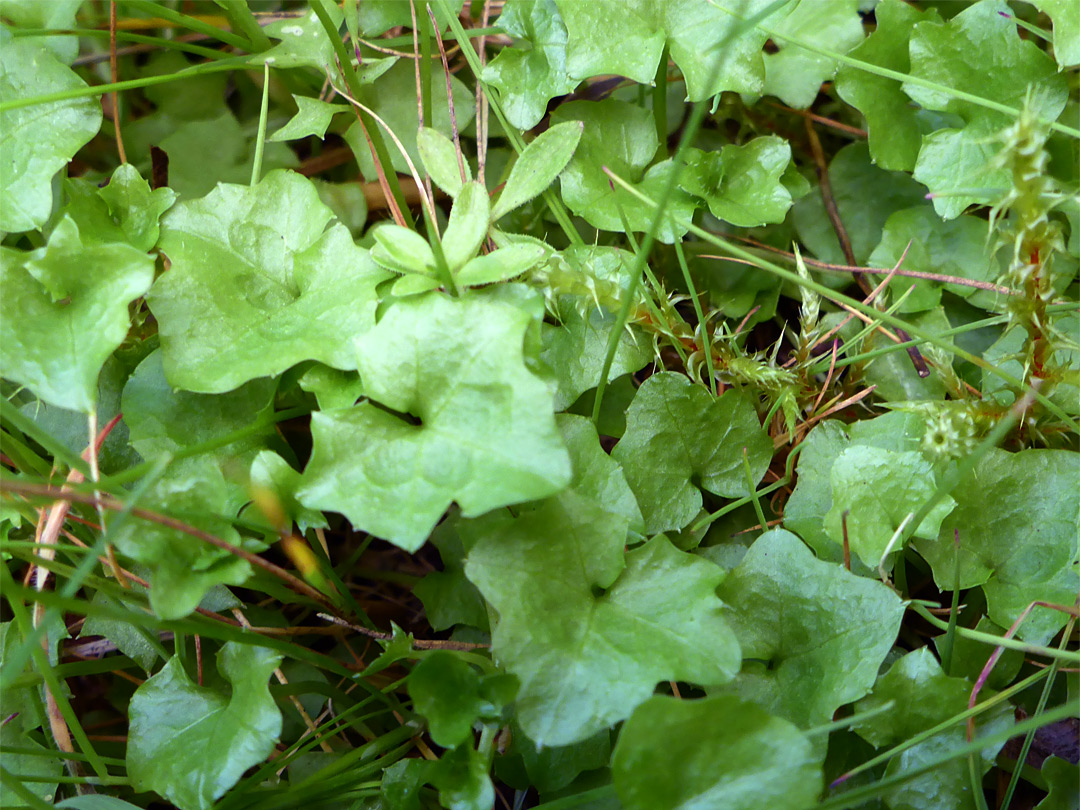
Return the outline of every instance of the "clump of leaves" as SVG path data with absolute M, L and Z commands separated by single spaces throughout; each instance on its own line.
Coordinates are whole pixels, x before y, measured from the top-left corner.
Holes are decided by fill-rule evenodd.
M 1075 671 L 1080 509 L 1080 180 L 1075 13 L 1061 2 L 846 0 L 591 0 L 402 0 L 104 4 L 0 0 L 0 554 L 1 805 L 85 810 L 303 808 L 488 810 L 492 807 L 910 808 L 1065 807 L 1075 787 Z

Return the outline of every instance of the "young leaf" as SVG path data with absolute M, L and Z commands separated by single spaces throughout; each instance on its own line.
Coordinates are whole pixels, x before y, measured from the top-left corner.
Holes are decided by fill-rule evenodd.
M 647 231 L 654 211 L 621 188 L 612 191 L 611 180 L 604 171 L 605 167 L 625 180 L 637 184 L 645 194 L 657 199 L 666 185 L 674 164 L 669 160 L 649 166 L 659 146 L 654 120 L 648 111 L 625 102 L 608 99 L 599 102 L 575 101 L 559 106 L 552 115 L 552 120 L 567 123 L 582 122 L 584 130 L 577 148 L 560 177 L 562 193 L 568 207 L 596 228 L 619 232 L 625 229 L 619 211 L 620 206 L 633 231 Z M 692 216 L 694 202 L 684 191 L 676 190 L 669 202 L 668 212 L 685 220 Z M 660 240 L 668 244 L 685 232 L 682 226 L 676 226 L 668 216 L 657 234 Z
M 866 119 L 870 154 L 880 168 L 893 171 L 910 171 L 914 169 L 922 138 L 918 118 L 899 81 L 876 75 L 852 65 L 842 65 L 838 70 L 835 84 L 838 95 L 861 112 Z M 876 28 L 870 36 L 850 52 L 851 57 L 870 64 L 903 73 L 909 73 L 910 64 L 908 44 L 913 27 L 920 22 L 940 22 L 940 16 L 933 8 L 921 11 L 900 0 L 882 0 L 875 8 Z
M 21 232 L 41 228 L 49 217 L 52 207 L 52 179 L 54 174 L 68 163 L 74 154 L 98 132 L 102 119 L 101 104 L 93 98 L 83 97 L 0 112 L 0 151 L 4 156 L 4 170 L 0 175 L 0 232 Z M 87 87 L 85 83 L 69 68 L 56 59 L 42 43 L 12 38 L 6 27 L 0 35 L 0 100 L 5 102 Z
M 442 564 L 442 570 L 429 572 L 413 589 L 413 594 L 423 602 L 427 619 L 433 629 L 441 631 L 460 624 L 487 630 L 487 612 L 482 596 L 473 584 L 467 580 L 464 574 L 466 551 L 459 532 L 461 522 L 460 515 L 454 514 L 439 525 L 431 535 L 430 542 L 438 549 Z
M 943 523 L 938 538 L 917 541 L 913 545 L 931 565 L 939 588 L 952 590 L 955 575 L 954 530 L 959 530 L 960 588 L 982 585 L 987 598 L 989 617 L 1004 628 L 1010 626 L 1033 600 L 1072 605 L 1076 596 L 1080 492 L 1074 484 L 1080 477 L 1080 459 L 1075 452 L 1063 450 L 1027 450 L 1015 454 L 995 449 L 984 456 L 976 469 L 952 491 L 957 506 Z M 1046 644 L 1068 619 L 1062 612 L 1036 607 L 1018 629 L 1018 636 L 1034 644 Z
M 474 257 L 482 244 L 488 229 L 490 209 L 490 203 L 486 189 L 479 182 L 471 181 L 464 185 L 454 201 L 448 224 L 442 238 L 442 246 L 447 264 L 452 272 L 459 270 L 470 259 Z
M 744 655 L 744 667 L 729 689 L 805 729 L 830 722 L 836 709 L 867 694 L 875 682 L 880 665 L 894 643 L 905 609 L 899 597 L 883 583 L 853 575 L 837 564 L 816 560 L 812 552 L 792 533 L 779 529 L 761 534 L 717 590 L 726 607 L 723 612 L 738 637 Z
M 412 274 L 433 275 L 435 271 L 435 262 L 434 255 L 428 242 L 413 230 L 393 224 L 385 223 L 371 231 L 376 243 L 371 252 L 371 258 L 382 267 L 399 273 Z
M 281 732 L 281 715 L 268 689 L 267 680 L 281 660 L 281 655 L 266 648 L 229 642 L 223 645 L 216 657 L 218 670 L 231 686 L 231 694 L 193 684 L 177 656 L 171 659 L 160 672 L 142 684 L 131 698 L 127 766 L 133 789 L 139 792 L 153 790 L 184 810 L 206 810 L 240 779 L 245 771 L 269 757 Z
M 613 780 L 622 806 L 628 810 L 682 810 L 689 808 L 736 810 L 800 810 L 814 805 L 823 785 L 821 764 L 806 737 L 788 721 L 772 716 L 754 704 L 726 695 L 697 700 L 682 700 L 658 694 L 639 706 L 620 732 L 612 765 Z
M 483 81 L 498 89 L 503 111 L 511 125 L 522 130 L 532 129 L 540 122 L 551 99 L 570 93 L 578 86 L 579 80 L 570 78 L 566 71 L 567 31 L 554 0 L 508 0 L 498 18 L 497 25 L 515 39 L 529 43 L 532 47 L 506 47 L 485 66 L 482 76 Z
M 305 177 L 277 170 L 252 187 L 222 184 L 205 199 L 179 204 L 163 218 L 161 246 L 172 262 L 171 270 L 160 278 L 147 299 L 158 320 L 167 377 L 175 386 L 203 393 L 221 393 L 257 377 L 277 375 L 298 362 L 313 359 L 342 370 L 356 368 L 351 340 L 373 326 L 376 303 L 375 286 L 389 275 L 375 266 L 366 251 L 356 247 L 344 225 L 330 225 L 332 213 L 319 199 L 316 189 Z
M 649 378 L 639 389 L 627 415 L 627 431 L 611 454 L 621 465 L 643 513 L 648 534 L 684 528 L 701 509 L 702 501 L 698 486 L 716 495 L 735 498 L 750 494 L 743 464 L 743 449 L 747 451 L 754 484 L 763 476 L 772 456 L 772 442 L 764 431 L 749 400 L 733 389 L 716 400 L 705 388 L 676 373 L 662 372 Z
M 439 131 L 428 127 L 421 127 L 417 134 L 417 147 L 425 169 L 433 182 L 452 197 L 456 197 L 463 186 L 460 169 L 455 148 L 451 140 Z M 467 161 L 463 161 L 466 183 L 472 179 L 471 169 Z
M 728 681 L 739 664 L 738 646 L 718 614 L 720 605 L 713 594 L 724 572 L 709 562 L 678 550 L 662 535 L 624 555 L 625 527 L 613 526 L 605 512 L 585 500 L 559 497 L 515 519 L 492 516 L 476 523 L 476 540 L 466 562 L 466 572 L 500 617 L 492 635 L 493 653 L 522 682 L 516 705 L 521 726 L 537 746 L 564 745 L 584 739 L 627 716 L 652 693 L 658 680 L 676 680 L 715 685 Z
M 526 147 L 512 168 L 503 190 L 491 213 L 492 223 L 542 193 L 564 169 L 571 159 L 581 139 L 584 125 L 581 121 L 568 121 L 553 126 L 540 135 Z
M 554 425 L 550 390 L 525 365 L 522 346 L 526 333 L 538 319 L 540 302 L 517 287 L 498 287 L 452 299 L 434 292 L 396 302 L 372 331 L 357 341 L 360 371 L 368 397 L 386 407 L 419 418 L 420 425 L 366 402 L 350 410 L 316 414 L 313 420 L 314 450 L 299 496 L 305 506 L 342 512 L 359 529 L 378 535 L 410 551 L 419 547 L 452 501 L 459 503 L 465 516 L 478 515 L 497 507 L 550 495 L 570 481 L 570 462 Z
M 99 372 L 106 360 L 127 336 L 129 324 L 128 304 L 150 288 L 154 271 L 154 259 L 126 244 L 83 245 L 76 223 L 65 217 L 52 233 L 47 246 L 28 253 L 0 247 L 0 277 L 4 292 L 0 299 L 0 366 L 5 377 L 29 387 L 42 399 L 54 405 L 86 413 L 94 409 Z
M 687 169 L 679 185 L 688 192 L 704 199 L 714 217 L 741 227 L 752 227 L 783 221 L 792 203 L 791 193 L 781 180 L 791 162 L 791 151 L 789 143 L 774 135 L 755 138 L 743 145 L 727 144 L 717 153 L 706 154 L 696 149 L 687 150 Z
M 408 687 L 414 710 L 427 719 L 430 736 L 435 743 L 445 748 L 453 748 L 471 738 L 473 724 L 482 712 L 490 711 L 488 702 L 481 695 L 481 678 L 472 666 L 450 652 L 436 651 L 420 661 L 409 675 Z
M 525 244 L 505 246 L 488 254 L 473 258 L 455 274 L 455 279 L 459 286 L 475 286 L 510 280 L 518 276 L 538 263 L 545 255 L 545 249 L 540 246 Z
M 323 139 L 334 115 L 341 113 L 352 113 L 351 106 L 330 103 L 304 96 L 294 94 L 293 98 L 299 110 L 287 124 L 267 138 L 268 141 L 285 141 L 302 139 L 313 135 Z

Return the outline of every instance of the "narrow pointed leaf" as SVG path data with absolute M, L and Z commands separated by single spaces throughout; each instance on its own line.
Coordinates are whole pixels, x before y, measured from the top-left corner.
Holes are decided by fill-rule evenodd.
M 569 121 L 551 127 L 528 145 L 512 168 L 503 190 L 490 214 L 493 222 L 542 193 L 566 167 L 573 155 L 582 135 L 584 124 L 578 121 Z

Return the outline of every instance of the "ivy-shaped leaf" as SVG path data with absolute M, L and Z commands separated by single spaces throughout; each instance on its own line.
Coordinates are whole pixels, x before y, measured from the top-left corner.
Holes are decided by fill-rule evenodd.
M 801 0 L 793 10 L 773 26 L 776 34 L 773 38 L 779 49 L 776 53 L 764 54 L 765 72 L 764 94 L 774 95 L 786 104 L 799 109 L 808 108 L 816 98 L 822 83 L 832 77 L 837 65 L 835 59 L 786 42 L 784 34 L 796 36 L 801 41 L 820 46 L 838 53 L 844 53 L 861 42 L 864 36 L 857 0 L 830 0 L 824 4 L 819 0 Z
M 95 408 L 99 372 L 110 355 L 125 339 L 129 326 L 128 304 L 150 288 L 154 271 L 154 259 L 126 244 L 87 245 L 82 242 L 78 228 L 70 218 L 64 218 L 52 233 L 46 247 L 27 253 L 0 247 L 0 276 L 4 292 L 0 299 L 0 367 L 6 378 L 30 387 L 37 396 L 53 405 L 87 413 Z
M 573 404 L 581 394 L 599 384 L 608 342 L 615 318 L 602 310 L 590 308 L 586 315 L 574 306 L 561 305 L 559 309 L 560 325 L 543 325 L 543 339 L 544 347 L 541 358 L 553 369 L 558 385 L 555 401 L 555 410 L 562 410 Z M 633 329 L 623 331 L 619 339 L 607 382 L 611 382 L 622 375 L 638 371 L 652 360 L 653 354 L 649 339 L 643 332 Z
M 671 57 L 685 76 L 688 101 L 700 101 L 727 90 L 743 93 L 761 93 L 764 83 L 764 69 L 761 50 L 768 36 L 756 26 L 747 26 L 721 3 L 706 3 L 695 0 L 555 0 L 568 31 L 567 71 L 572 78 L 582 79 L 605 74 L 625 76 L 639 83 L 652 83 L 665 43 L 669 46 Z M 770 4 L 764 0 L 730 3 L 729 8 L 746 17 L 757 15 Z M 719 72 L 712 84 L 708 84 L 722 45 L 724 50 Z
M 857 264 L 864 264 L 874 248 L 880 241 L 883 228 L 889 216 L 895 212 L 924 203 L 925 190 L 905 173 L 885 171 L 873 164 L 866 144 L 856 143 L 842 148 L 835 153 L 828 170 L 834 200 L 849 237 Z M 801 242 L 820 260 L 838 264 L 847 263 L 820 195 L 816 190 L 797 202 L 792 211 L 792 219 Z
M 169 188 L 152 189 L 131 164 L 123 164 L 117 168 L 104 188 L 83 178 L 73 178 L 65 181 L 66 202 L 60 213 L 71 218 L 77 224 L 83 244 L 127 243 L 144 253 L 150 251 L 158 241 L 160 216 L 175 202 L 176 194 Z
M 807 738 L 793 725 L 733 696 L 723 695 L 700 700 L 684 700 L 658 695 L 639 706 L 620 732 L 612 764 L 613 781 L 622 806 L 628 810 L 760 810 L 802 810 L 815 804 L 823 786 L 822 766 Z
M 297 112 L 287 124 L 267 138 L 268 141 L 283 141 L 296 140 L 311 136 L 323 139 L 326 131 L 335 115 L 341 113 L 352 113 L 352 107 L 347 105 L 333 104 L 305 96 L 293 94 L 293 98 L 298 108 Z
M 83 97 L 0 111 L 0 152 L 4 155 L 3 170 L 0 174 L 0 232 L 21 232 L 42 228 L 52 211 L 52 176 L 69 162 L 72 156 L 97 133 L 102 121 L 101 105 L 95 98 Z M 87 86 L 72 70 L 58 60 L 42 43 L 13 38 L 4 28 L 0 36 L 0 101 L 8 102 L 82 88 Z
M 701 509 L 702 499 L 698 487 L 722 497 L 737 498 L 748 494 L 762 477 L 772 457 L 773 443 L 763 429 L 749 400 L 733 389 L 717 399 L 705 388 L 676 373 L 664 372 L 652 376 L 641 386 L 627 414 L 627 431 L 611 454 L 621 465 L 641 508 L 648 534 L 684 528 Z M 745 447 L 754 483 L 747 481 L 743 458 Z
M 482 677 L 473 667 L 456 655 L 447 651 L 435 651 L 422 659 L 408 676 L 408 687 L 414 710 L 427 719 L 432 740 L 444 748 L 452 748 L 472 740 L 472 727 L 477 719 L 492 721 L 500 720 L 503 706 L 513 700 L 517 687 L 513 676 L 497 673 Z
M 505 47 L 484 69 L 482 80 L 499 90 L 503 110 L 510 124 L 522 130 L 530 130 L 541 120 L 551 99 L 570 93 L 578 86 L 580 80 L 570 78 L 566 71 L 567 31 L 554 0 L 508 0 L 497 20 L 497 25 L 513 38 L 529 43 L 531 47 Z
M 965 91 L 1018 109 L 1028 104 L 1037 116 L 1054 121 L 1064 108 L 1068 93 L 1066 77 L 1058 72 L 1057 65 L 1034 42 L 1020 38 L 1010 9 L 1004 0 L 980 0 L 945 23 L 922 21 L 913 27 L 910 43 L 911 75 L 941 85 L 941 90 L 905 83 L 904 92 L 924 108 L 952 113 L 962 118 L 965 127 L 938 129 L 925 137 L 913 175 L 934 193 L 957 192 L 965 189 L 1010 187 L 1009 175 L 1003 169 L 990 170 L 986 164 L 1001 147 L 996 135 L 1012 122 L 1012 117 L 954 97 L 948 89 Z M 933 198 L 935 209 L 943 218 L 953 218 L 973 203 L 985 202 L 996 194 L 992 190 L 989 197 L 986 193 L 951 193 Z
M 723 570 L 702 559 L 679 551 L 662 535 L 624 555 L 625 526 L 613 525 L 605 512 L 584 500 L 566 501 L 560 496 L 515 519 L 491 516 L 475 524 L 476 539 L 466 563 L 466 573 L 499 615 L 492 637 L 493 653 L 522 683 L 516 704 L 520 724 L 537 746 L 571 744 L 627 717 L 634 707 L 648 698 L 659 680 L 676 680 L 715 685 L 729 680 L 739 663 L 738 645 L 719 615 L 720 605 L 714 594 Z
M 918 118 L 899 81 L 874 74 L 851 65 L 842 65 L 838 70 L 835 84 L 838 95 L 861 112 L 867 121 L 869 150 L 874 162 L 883 169 L 895 171 L 910 171 L 914 169 L 920 148 L 922 136 Z M 852 58 L 902 73 L 910 71 L 909 41 L 913 27 L 921 21 L 940 22 L 940 17 L 934 9 L 920 11 L 902 0 L 882 0 L 875 8 L 876 28 L 870 36 L 849 53 Z
M 1058 64 L 1062 68 L 1080 65 L 1080 21 L 1070 0 L 1028 0 L 1053 20 L 1053 33 L 1054 55 Z
M 129 706 L 130 726 L 127 750 L 128 775 L 135 791 L 153 790 L 184 810 L 206 810 L 242 777 L 244 771 L 269 757 L 281 732 L 281 714 L 269 692 L 267 680 L 282 658 L 280 654 L 265 648 L 229 642 L 223 645 L 216 658 L 218 670 L 232 687 L 229 694 L 193 683 L 184 669 L 180 657 L 172 657 L 162 670 L 138 687 Z
M 687 192 L 704 199 L 714 217 L 740 227 L 753 227 L 783 221 L 792 204 L 792 194 L 781 179 L 791 163 L 791 150 L 788 142 L 776 136 L 757 137 L 743 145 L 728 144 L 718 152 L 706 153 L 696 149 L 687 150 L 687 170 L 683 173 L 680 185 Z
M 359 367 L 367 395 L 384 408 L 368 402 L 351 409 L 316 414 L 313 419 L 314 450 L 299 496 L 305 506 L 342 512 L 359 529 L 378 535 L 410 551 L 419 547 L 453 500 L 470 517 L 502 506 L 553 494 L 570 482 L 570 462 L 553 423 L 551 391 L 524 364 L 523 341 L 539 320 L 541 302 L 521 287 L 495 287 L 453 299 L 436 292 L 395 302 L 376 327 L 357 341 Z
M 843 450 L 832 465 L 830 476 L 832 507 L 825 517 L 825 529 L 835 541 L 842 541 L 845 515 L 850 541 L 850 547 L 869 569 L 878 566 L 896 530 L 927 501 L 933 496 L 939 483 L 930 462 L 917 451 L 896 451 L 857 445 Z M 908 526 L 912 536 L 936 538 L 942 522 L 956 504 L 951 497 L 945 496 L 916 527 Z M 899 546 L 894 546 L 891 552 L 900 552 Z
M 218 584 L 239 585 L 246 581 L 252 573 L 250 564 L 230 552 L 184 532 L 143 519 L 132 518 L 109 532 L 110 540 L 120 554 L 145 565 L 151 572 L 150 604 L 156 614 L 165 620 L 181 618 L 192 613 L 210 589 Z M 149 508 L 167 515 L 234 545 L 261 552 L 266 545 L 258 541 L 241 537 L 228 518 L 230 511 L 235 509 L 235 495 L 215 464 L 206 458 L 192 461 L 155 483 L 141 501 Z
M 226 392 L 253 378 L 276 375 L 300 361 L 312 359 L 342 370 L 357 367 L 351 340 L 373 326 L 376 304 L 375 285 L 390 276 L 375 266 L 367 252 L 355 246 L 347 229 L 338 223 L 327 227 L 333 217 L 308 179 L 291 172 L 277 170 L 252 187 L 222 184 L 205 199 L 179 204 L 163 219 L 161 245 L 173 266 L 156 284 L 147 299 L 159 323 L 166 376 L 177 387 L 204 393 Z
M 1010 627 L 1031 602 L 1039 600 L 1068 605 L 1074 603 L 1080 580 L 1077 575 L 1078 535 L 1080 528 L 1080 491 L 1075 485 L 1080 478 L 1080 459 L 1075 452 L 1060 450 L 1027 450 L 1015 454 L 993 449 L 982 459 L 975 470 L 952 491 L 957 506 L 943 523 L 938 538 L 913 542 L 914 547 L 931 563 L 938 588 L 952 590 L 955 574 L 954 530 L 959 530 L 959 582 L 961 589 L 981 585 L 987 597 L 989 618 L 1004 627 Z M 1046 644 L 1066 622 L 1066 614 L 1037 606 L 1019 627 L 1016 634 L 1033 644 Z
M 0 13 L 18 28 L 65 30 L 78 28 L 77 15 L 83 0 L 51 0 L 47 3 L 36 0 L 1 0 L 0 5 Z M 79 45 L 77 37 L 59 35 L 44 37 L 19 37 L 21 42 L 41 43 L 65 65 L 72 65 L 79 51 Z
M 433 629 L 441 631 L 460 624 L 487 630 L 487 613 L 483 599 L 476 587 L 465 578 L 464 567 L 466 552 L 459 530 L 462 522 L 459 516 L 453 515 L 435 529 L 428 541 L 438 549 L 443 565 L 443 570 L 430 572 L 414 587 L 413 594 L 423 602 L 427 620 Z
M 878 668 L 895 641 L 905 609 L 900 599 L 887 585 L 849 573 L 839 564 L 820 561 L 794 534 L 778 528 L 759 537 L 717 590 L 725 605 L 723 614 L 737 634 L 744 658 L 742 670 L 728 689 L 765 707 L 769 711 L 805 729 L 831 721 L 836 709 L 867 694 L 877 678 Z
M 655 211 L 618 186 L 613 190 L 604 166 L 623 179 L 634 184 L 654 200 L 658 200 L 675 166 L 670 159 L 649 167 L 659 145 L 651 113 L 638 106 L 609 98 L 599 102 L 576 101 L 561 105 L 552 113 L 552 121 L 580 121 L 584 123 L 584 131 L 573 157 L 560 176 L 563 197 L 568 207 L 594 227 L 609 231 L 622 232 L 624 228 L 619 213 L 620 206 L 632 230 L 643 231 L 648 229 Z M 667 213 L 683 220 L 691 219 L 695 203 L 684 191 L 676 190 L 669 201 Z M 684 234 L 685 228 L 666 215 L 656 237 L 667 244 Z M 592 8 L 592 3 L 573 5 Z
M 966 710 L 973 685 L 971 681 L 946 676 L 928 647 L 923 647 L 899 659 L 878 681 L 871 695 L 859 702 L 855 708 L 856 713 L 871 711 L 891 702 L 899 709 L 880 714 L 871 721 L 855 724 L 852 729 L 879 748 L 888 747 L 910 739 L 930 728 Z M 979 806 L 972 795 L 968 764 L 964 758 L 954 760 L 890 789 L 883 798 L 891 810 L 973 810 Z M 885 772 L 886 776 L 896 775 L 930 761 L 964 743 L 966 731 L 962 723 L 916 744 L 890 760 Z M 997 733 L 1009 727 L 1013 722 L 1011 706 L 1004 704 L 993 708 L 977 718 L 976 737 Z M 989 771 L 1003 742 L 986 746 L 977 759 L 981 775 Z M 984 700 L 991 695 L 984 692 L 979 696 Z

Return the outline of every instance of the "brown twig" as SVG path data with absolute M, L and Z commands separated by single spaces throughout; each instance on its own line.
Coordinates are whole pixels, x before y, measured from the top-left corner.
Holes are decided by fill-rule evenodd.
M 866 139 L 869 135 L 866 131 L 856 127 L 838 122 L 832 119 L 818 115 L 807 110 L 801 110 L 793 108 L 771 101 L 765 100 L 765 104 L 779 110 L 811 120 L 815 122 L 831 128 L 862 139 Z
M 804 122 L 819 178 L 819 187 L 825 208 L 847 262 L 853 266 L 857 264 L 850 238 L 843 223 L 832 192 L 828 169 L 821 144 L 811 119 L 807 117 Z M 917 347 L 912 344 L 906 350 L 919 377 L 925 378 L 931 374 Z M 869 283 L 860 275 L 856 275 L 855 280 L 864 293 L 869 293 Z M 903 342 L 911 341 L 910 335 L 898 328 L 897 333 Z
M 476 129 L 478 172 L 478 181 L 486 188 L 485 174 L 487 151 L 489 111 L 489 104 L 482 81 L 477 81 L 476 85 L 477 125 Z M 482 69 L 486 63 L 486 50 L 487 36 L 480 36 L 477 45 L 477 51 Z M 490 0 L 485 0 L 482 14 L 481 27 L 488 28 L 491 9 Z
M 430 5 L 427 8 L 443 66 L 446 86 L 447 100 L 453 140 L 459 168 L 460 177 L 463 184 L 467 181 L 457 122 L 452 89 L 451 76 L 447 55 L 438 22 Z
M 109 43 L 110 71 L 111 83 L 116 84 L 118 80 L 118 66 L 116 42 L 117 13 L 116 0 L 109 0 Z M 121 164 L 126 164 L 127 160 L 121 131 L 118 92 L 114 89 L 110 94 L 115 135 L 118 153 Z
M 444 649 L 464 651 L 488 648 L 487 644 L 460 642 L 448 640 L 431 640 L 413 639 L 412 645 L 417 649 Z M 392 634 L 374 630 L 358 625 L 353 624 L 330 614 L 318 613 L 319 617 L 341 627 L 350 629 L 369 638 L 385 641 L 393 640 Z

